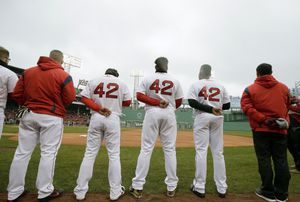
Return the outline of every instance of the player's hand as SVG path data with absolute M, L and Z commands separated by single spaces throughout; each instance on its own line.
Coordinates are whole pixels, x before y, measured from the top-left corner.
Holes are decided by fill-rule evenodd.
M 160 100 L 159 108 L 160 106 L 160 108 L 164 108 L 168 107 L 169 104 L 170 103 L 164 100 Z
M 106 117 L 108 117 L 111 113 L 112 112 L 108 109 L 104 107 L 102 108 L 97 112 Z
M 278 126 L 277 121 L 276 123 L 277 118 L 267 118 L 264 122 L 264 124 L 268 126 L 270 128 L 278 128 Z
M 213 108 L 212 111 L 213 114 L 217 116 L 219 116 L 223 114 L 222 111 L 222 109 L 218 108 Z

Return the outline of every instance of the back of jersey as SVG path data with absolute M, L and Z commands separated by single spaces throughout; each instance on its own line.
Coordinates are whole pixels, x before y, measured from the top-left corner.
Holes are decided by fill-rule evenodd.
M 211 79 L 202 79 L 193 83 L 189 90 L 188 95 L 188 99 L 192 99 L 196 100 L 202 104 L 205 104 L 213 107 L 222 109 L 223 104 L 230 102 L 229 96 L 226 90 L 222 85 L 215 81 Z M 196 113 L 201 111 L 197 110 L 196 109 Z
M 128 88 L 126 84 L 116 77 L 112 75 L 106 74 L 108 75 L 105 75 L 100 78 L 89 81 L 85 89 L 82 91 L 81 95 L 88 98 L 92 99 L 95 103 L 99 104 L 103 107 L 107 108 L 118 115 L 121 115 L 122 111 L 122 102 L 124 101 L 131 100 L 131 96 Z M 92 113 L 96 113 L 93 110 Z
M 174 78 L 170 75 L 166 73 L 162 73 L 158 72 L 145 78 L 144 79 L 141 83 L 139 87 L 138 92 L 144 93 L 146 95 L 152 98 L 158 99 L 161 100 L 165 100 L 169 102 L 168 108 L 172 108 L 174 111 L 176 108 L 175 100 L 178 99 L 183 98 L 183 92 L 180 83 Z M 146 104 L 145 109 L 146 110 L 152 108 L 156 108 L 159 106 L 151 106 Z

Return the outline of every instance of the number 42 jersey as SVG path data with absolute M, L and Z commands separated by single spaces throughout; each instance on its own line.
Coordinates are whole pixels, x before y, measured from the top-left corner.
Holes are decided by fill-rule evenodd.
M 193 83 L 189 89 L 187 97 L 189 99 L 193 99 L 198 101 L 199 103 L 208 105 L 213 107 L 222 109 L 223 104 L 230 102 L 230 99 L 228 93 L 224 87 L 220 84 L 214 80 L 210 79 L 202 79 Z M 195 114 L 202 113 L 202 111 L 198 110 L 194 110 Z
M 169 102 L 168 108 L 172 108 L 174 111 L 176 108 L 175 100 L 183 98 L 183 92 L 180 84 L 177 79 L 173 78 L 170 74 L 166 73 L 157 72 L 144 78 L 140 84 L 140 85 L 137 92 L 143 93 L 144 94 L 152 98 L 160 100 L 164 100 Z M 153 106 L 146 104 L 145 109 L 146 110 L 150 109 L 151 108 L 156 108 L 159 106 Z
M 95 103 L 107 108 L 118 115 L 121 115 L 122 111 L 122 102 L 124 101 L 131 100 L 131 96 L 128 88 L 126 84 L 118 78 L 112 75 L 107 74 L 99 78 L 89 81 L 86 87 L 81 93 L 81 95 L 87 98 L 92 99 Z M 91 110 L 93 115 L 94 112 L 95 114 L 95 111 Z

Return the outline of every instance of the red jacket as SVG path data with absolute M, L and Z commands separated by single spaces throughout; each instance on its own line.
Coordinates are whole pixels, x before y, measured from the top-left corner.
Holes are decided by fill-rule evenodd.
M 286 85 L 279 82 L 271 75 L 266 75 L 257 78 L 254 83 L 245 89 L 242 96 L 241 101 L 241 106 L 244 113 L 248 116 L 251 128 L 255 131 L 270 132 L 274 132 L 283 134 L 287 134 L 287 130 L 285 130 L 270 128 L 263 122 L 268 118 L 284 118 L 289 121 L 288 112 L 288 108 L 290 104 L 289 97 L 289 91 Z
M 44 57 L 40 57 L 38 62 L 38 66 L 27 69 L 21 77 L 17 83 L 13 93 L 13 99 L 20 105 L 24 105 L 32 111 L 36 113 L 54 115 L 54 116 L 63 117 L 66 111 L 65 106 L 71 104 L 74 99 L 76 95 L 73 83 L 72 78 L 68 73 L 66 73 L 60 64 L 48 57 Z
M 299 124 L 300 122 L 300 101 L 298 101 L 297 104 L 290 105 L 289 110 L 290 108 L 290 117 L 293 117 Z

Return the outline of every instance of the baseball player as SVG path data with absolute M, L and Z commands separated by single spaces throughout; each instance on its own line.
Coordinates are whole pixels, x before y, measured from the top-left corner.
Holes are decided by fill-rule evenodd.
M 207 168 L 206 162 L 208 146 L 210 145 L 214 164 L 214 179 L 219 197 L 224 198 L 227 190 L 225 163 L 223 153 L 223 121 L 222 110 L 226 110 L 230 108 L 230 102 L 228 94 L 225 88 L 220 84 L 211 78 L 211 66 L 206 64 L 201 66 L 199 76 L 199 80 L 193 83 L 190 88 L 188 94 L 188 100 L 189 104 L 194 110 L 195 119 L 194 122 L 194 138 L 196 154 L 195 158 L 196 164 L 196 168 L 195 177 L 191 186 L 191 191 L 201 198 L 205 197 L 206 172 Z
M 7 98 L 8 97 L 10 98 L 13 91 L 18 80 L 18 79 L 15 73 L 8 69 L 7 68 L 9 60 L 10 62 L 9 55 L 9 51 L 2 47 L 0 47 L 0 138 L 1 140 L 3 126 L 5 117 L 4 112 L 6 106 Z
M 81 101 L 92 110 L 92 114 L 88 131 L 87 142 L 86 149 L 77 180 L 77 185 L 74 190 L 75 195 L 77 200 L 84 200 L 88 189 L 88 185 L 89 181 L 92 177 L 94 163 L 102 141 L 106 139 L 106 146 L 109 158 L 109 167 L 108 175 L 110 187 L 110 200 L 117 200 L 125 193 L 125 189 L 121 184 L 120 146 L 120 117 L 122 110 L 122 106 L 128 107 L 131 103 L 131 97 L 127 85 L 118 78 L 119 75 L 116 69 L 106 69 L 105 75 L 97 79 L 89 81 L 85 89 L 81 93 L 82 97 Z
M 132 180 L 132 184 L 130 188 L 130 193 L 136 198 L 141 198 L 143 187 L 146 181 L 145 179 L 148 173 L 151 155 L 158 135 L 159 134 L 165 157 L 165 163 L 166 175 L 165 182 L 167 186 L 167 196 L 172 197 L 175 195 L 178 179 L 176 172 L 177 163 L 176 158 L 176 152 L 175 147 L 176 143 L 177 127 L 175 111 L 182 103 L 183 93 L 179 82 L 167 73 L 168 67 L 168 62 L 167 58 L 161 57 L 155 60 L 155 67 L 156 71 L 155 74 L 146 77 L 141 83 L 137 93 L 137 99 L 140 101 L 145 103 L 145 117 L 143 122 L 141 148 L 134 177 Z
M 17 148 L 10 168 L 9 179 L 9 183 L 7 188 L 8 194 L 8 201 L 17 200 L 27 192 L 24 191 L 25 179 L 28 164 L 36 145 L 40 144 L 41 155 L 39 165 L 36 183 L 38 191 L 38 197 L 39 201 L 47 201 L 50 199 L 55 198 L 61 195 L 63 191 L 62 189 L 54 189 L 53 182 L 53 177 L 54 173 L 56 156 L 61 143 L 63 132 L 63 117 L 66 111 L 65 106 L 70 105 L 75 98 L 75 91 L 71 76 L 65 72 L 61 65 L 63 62 L 63 53 L 58 50 L 52 50 L 49 57 L 40 56 L 38 66 L 27 69 L 18 81 L 13 93 L 13 99 L 20 105 L 27 107 L 28 111 L 23 113 L 23 116 L 20 121 L 19 130 L 19 143 Z

